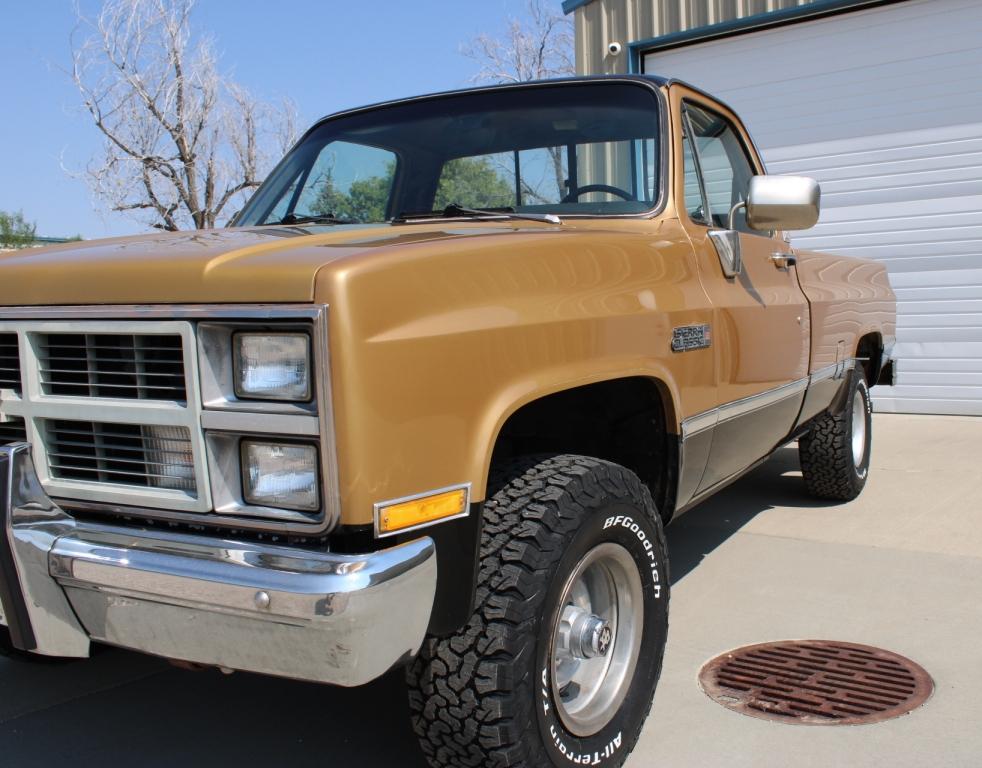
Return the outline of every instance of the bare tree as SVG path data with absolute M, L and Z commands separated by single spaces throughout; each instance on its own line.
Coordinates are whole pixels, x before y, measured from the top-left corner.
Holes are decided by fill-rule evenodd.
M 576 71 L 574 57 L 574 25 L 570 17 L 554 9 L 553 4 L 541 0 L 528 0 L 525 19 L 508 18 L 505 36 L 499 38 L 485 34 L 479 35 L 461 49 L 462 54 L 477 62 L 481 67 L 471 80 L 477 82 L 508 83 L 529 81 L 574 75 Z M 549 148 L 558 194 L 562 197 L 566 188 L 562 147 Z M 529 187 L 525 194 L 538 194 Z
M 271 161 L 268 148 L 280 155 L 296 138 L 295 108 L 288 101 L 277 107 L 260 101 L 219 72 L 211 39 L 192 35 L 190 15 L 195 0 L 107 0 L 97 18 L 89 19 L 78 13 L 79 24 L 72 38 L 72 78 L 82 96 L 84 107 L 104 137 L 104 151 L 85 168 L 84 175 L 95 196 L 115 211 L 127 212 L 159 229 L 210 228 L 229 217 L 233 205 L 260 182 Z
M 552 8 L 559 3 L 540 0 L 528 0 L 525 19 L 508 18 L 505 36 L 498 38 L 483 33 L 462 47 L 462 54 L 480 64 L 480 69 L 472 79 L 477 82 L 492 82 L 496 83 L 521 82 L 567 76 L 575 74 L 574 48 L 574 28 L 571 18 Z

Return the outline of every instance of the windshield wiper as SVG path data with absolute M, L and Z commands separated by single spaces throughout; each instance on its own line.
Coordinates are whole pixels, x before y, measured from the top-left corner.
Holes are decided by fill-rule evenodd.
M 401 213 L 392 220 L 397 222 L 424 219 L 464 217 L 501 218 L 526 220 L 556 224 L 562 224 L 561 218 L 553 214 L 519 213 L 510 208 L 489 208 L 479 209 L 464 207 L 452 202 L 442 210 L 419 213 L 413 212 L 407 212 Z
M 312 215 L 297 216 L 296 214 L 290 213 L 283 217 L 277 224 L 286 225 L 315 223 L 334 224 L 350 224 L 355 222 L 339 218 L 332 214 Z

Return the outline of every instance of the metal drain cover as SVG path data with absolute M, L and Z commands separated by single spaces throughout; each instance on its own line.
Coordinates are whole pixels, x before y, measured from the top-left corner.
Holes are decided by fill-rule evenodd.
M 933 680 L 922 667 L 908 659 L 888 651 L 863 645 L 830 641 L 800 640 L 765 643 L 736 649 L 711 660 L 702 668 L 699 678 L 703 690 L 714 700 L 731 709 L 754 717 L 799 724 L 854 724 L 873 723 L 908 713 L 926 701 L 934 690 Z

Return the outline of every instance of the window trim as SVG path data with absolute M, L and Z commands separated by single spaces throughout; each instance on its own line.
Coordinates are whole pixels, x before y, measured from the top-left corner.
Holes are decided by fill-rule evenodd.
M 692 136 L 693 130 L 685 102 L 683 101 L 681 110 L 682 132 L 681 136 L 682 146 L 682 156 L 683 160 L 681 172 L 682 179 L 683 203 L 682 207 L 689 221 L 695 225 L 713 228 L 712 215 L 709 204 L 698 150 Z M 693 218 L 685 204 L 685 170 L 684 163 L 686 142 L 688 142 L 690 152 L 695 168 L 697 184 L 702 204 L 703 211 L 709 213 L 709 220 L 698 221 Z
M 713 105 L 704 103 L 689 97 L 683 97 L 680 103 L 683 133 L 681 139 L 684 140 L 687 135 L 691 137 L 694 133 L 688 111 L 690 106 L 711 114 L 724 121 L 730 127 L 742 150 L 752 172 L 752 176 L 766 175 L 763 165 L 755 151 L 751 151 L 746 141 L 734 121 Z M 682 206 L 687 218 L 692 224 L 710 229 L 719 229 L 728 230 L 728 227 L 720 227 L 711 222 L 712 213 L 709 203 L 702 171 L 700 152 L 695 141 L 690 137 L 690 144 L 698 178 L 703 207 L 709 213 L 710 222 L 697 221 L 691 217 L 684 204 Z M 777 236 L 776 232 L 752 230 L 748 228 L 749 232 L 738 228 L 734 230 L 741 236 L 745 235 L 773 239 Z M 683 167 L 682 176 L 683 200 L 685 185 Z

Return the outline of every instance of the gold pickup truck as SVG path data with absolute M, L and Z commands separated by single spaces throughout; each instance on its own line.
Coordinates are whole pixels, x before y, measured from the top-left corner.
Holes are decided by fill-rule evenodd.
M 784 234 L 817 223 L 819 186 L 808 178 L 768 176 L 745 127 L 728 107 L 685 83 L 651 77 L 608 77 L 491 87 L 403 100 L 335 114 L 313 125 L 226 230 L 131 236 L 0 256 L 0 618 L 3 651 L 12 658 L 85 657 L 94 641 L 196 664 L 355 687 L 404 665 L 415 730 L 431 766 L 621 765 L 634 745 L 651 704 L 665 648 L 670 581 L 663 526 L 797 439 L 806 490 L 823 498 L 848 501 L 862 491 L 870 467 L 870 387 L 887 371 L 895 335 L 895 298 L 883 268 L 874 262 L 797 251 Z

